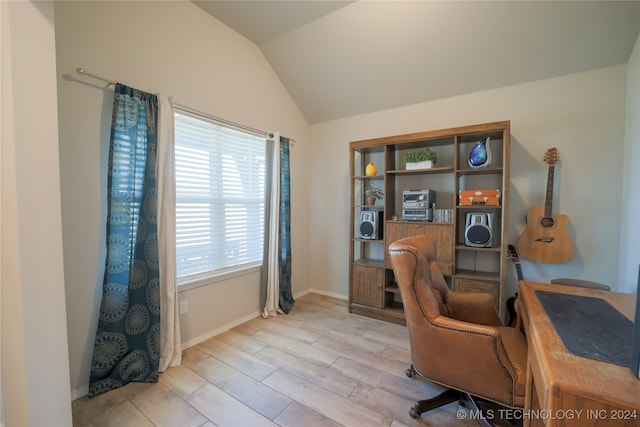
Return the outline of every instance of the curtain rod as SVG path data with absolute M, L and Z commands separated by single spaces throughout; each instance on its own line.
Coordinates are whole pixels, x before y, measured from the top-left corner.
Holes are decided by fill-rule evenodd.
M 175 106 L 182 110 L 217 122 L 262 136 L 269 138 L 273 138 L 274 134 L 270 132 L 267 132 L 235 123 L 225 119 L 211 115 L 177 103 L 174 103 Z M 85 75 L 104 82 L 108 83 L 108 89 L 115 89 L 116 81 L 110 80 L 87 71 L 83 68 L 80 67 L 76 70 L 79 75 Z M 289 139 L 291 145 L 295 145 L 295 139 Z

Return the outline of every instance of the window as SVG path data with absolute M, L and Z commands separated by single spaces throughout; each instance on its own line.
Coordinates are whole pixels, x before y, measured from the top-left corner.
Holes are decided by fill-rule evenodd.
M 175 118 L 176 229 L 176 255 L 178 283 L 182 285 L 233 273 L 262 265 L 263 254 L 265 202 L 265 175 L 266 139 L 187 114 L 176 110 Z

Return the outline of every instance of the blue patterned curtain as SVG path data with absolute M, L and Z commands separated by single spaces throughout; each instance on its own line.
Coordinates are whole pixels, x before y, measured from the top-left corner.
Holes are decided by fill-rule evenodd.
M 114 96 L 109 156 L 108 187 L 107 252 L 99 321 L 95 340 L 88 396 L 93 397 L 131 382 L 157 382 L 160 350 L 160 306 L 158 258 L 156 166 L 157 102 L 156 96 L 117 83 Z
M 290 220 L 290 173 L 289 150 L 290 140 L 281 136 L 280 141 L 280 185 L 279 252 L 280 273 L 279 288 L 280 292 L 279 299 L 279 306 L 285 313 L 289 313 L 295 302 L 291 290 L 291 243 Z

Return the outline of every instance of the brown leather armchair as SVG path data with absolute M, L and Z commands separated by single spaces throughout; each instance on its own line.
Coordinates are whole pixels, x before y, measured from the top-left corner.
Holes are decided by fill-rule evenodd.
M 465 397 L 476 405 L 479 399 L 511 408 L 522 408 L 524 404 L 527 346 L 525 338 L 518 329 L 504 326 L 497 315 L 490 294 L 451 292 L 435 260 L 435 244 L 431 236 L 414 236 L 393 242 L 389 247 L 391 261 L 402 299 L 411 343 L 412 365 L 407 371 L 408 377 L 416 373 L 433 382 L 450 389 L 432 399 L 418 401 L 410 411 L 411 417 L 418 418 L 424 412 Z

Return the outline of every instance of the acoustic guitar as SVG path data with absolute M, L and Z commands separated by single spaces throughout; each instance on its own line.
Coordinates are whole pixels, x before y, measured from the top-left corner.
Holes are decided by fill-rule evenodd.
M 568 231 L 569 216 L 563 215 L 554 215 L 552 209 L 554 178 L 554 171 L 558 156 L 557 148 L 550 148 L 545 152 L 544 159 L 548 166 L 547 184 L 545 201 L 545 205 L 529 208 L 527 215 L 527 225 L 517 241 L 517 249 L 523 257 L 535 261 L 547 263 L 563 263 L 572 258 L 574 253 L 574 245 Z
M 516 248 L 512 245 L 508 245 L 508 257 L 514 264 L 516 268 L 517 277 L 518 281 L 524 280 L 523 275 L 522 269 L 519 258 Z M 515 309 L 515 302 L 518 296 L 517 291 L 514 296 L 508 298 L 506 303 L 507 309 L 509 315 L 509 319 L 507 325 L 512 327 L 515 326 L 517 318 L 517 313 Z

